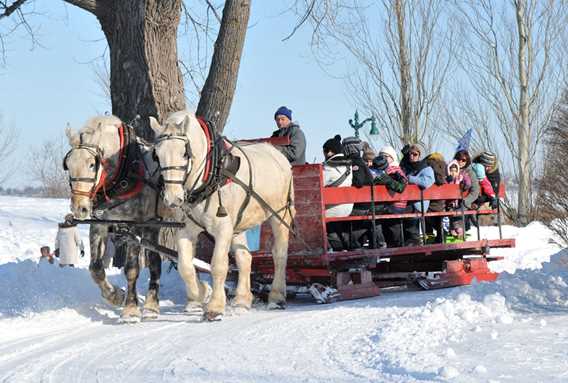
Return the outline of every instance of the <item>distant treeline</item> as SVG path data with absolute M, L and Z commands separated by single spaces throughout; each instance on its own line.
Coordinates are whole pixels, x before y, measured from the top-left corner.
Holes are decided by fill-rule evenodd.
M 9 187 L 5 188 L 0 185 L 0 195 L 20 196 L 35 197 L 45 197 L 45 192 L 44 188 L 37 186 L 36 187 L 32 186 L 27 186 L 20 188 Z

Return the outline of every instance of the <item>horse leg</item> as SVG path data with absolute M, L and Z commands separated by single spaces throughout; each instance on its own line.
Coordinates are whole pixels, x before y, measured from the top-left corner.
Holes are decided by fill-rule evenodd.
M 140 249 L 138 246 L 128 246 L 128 253 L 126 263 L 124 267 L 124 271 L 127 281 L 127 292 L 125 306 L 121 315 L 121 321 L 126 322 L 140 322 L 142 314 L 138 306 L 138 299 L 136 289 L 136 284 L 139 274 L 139 261 L 138 256 Z
M 91 225 L 89 233 L 90 245 L 90 252 L 91 256 L 89 268 L 90 273 L 93 280 L 100 288 L 102 297 L 109 303 L 116 306 L 121 306 L 124 301 L 124 291 L 112 285 L 108 280 L 106 276 L 103 260 L 103 256 L 105 251 L 106 241 L 108 234 L 108 227 L 103 225 Z
M 227 220 L 225 223 L 219 223 L 216 228 L 215 243 L 211 264 L 211 272 L 213 285 L 211 299 L 207 306 L 207 311 L 206 318 L 210 321 L 220 320 L 225 310 L 226 300 L 225 289 L 225 285 L 228 269 L 228 255 L 233 235 L 233 227 Z
M 157 252 L 148 252 L 149 264 L 150 278 L 148 290 L 143 309 L 143 319 L 154 319 L 158 317 L 160 311 L 159 304 L 159 289 L 162 261 L 160 256 Z
M 272 285 L 268 300 L 268 309 L 284 309 L 286 305 L 286 270 L 288 251 L 289 230 L 285 225 L 273 216 L 269 221 L 270 223 L 274 238 L 274 242 L 272 248 L 272 252 L 274 267 L 274 276 Z
M 180 230 L 178 233 L 177 246 L 178 244 L 178 272 L 186 284 L 187 302 L 184 312 L 197 316 L 203 316 L 203 305 L 210 296 L 211 290 L 208 284 L 199 280 L 193 262 L 197 241 L 197 237 Z
M 248 249 L 245 232 L 235 236 L 232 241 L 231 248 L 235 255 L 235 258 L 238 269 L 238 282 L 236 290 L 236 295 L 232 303 L 233 306 L 246 309 L 250 309 L 252 305 L 253 297 L 251 290 L 250 278 L 252 257 Z
M 150 278 L 148 290 L 147 292 L 142 315 L 144 319 L 154 319 L 158 317 L 160 311 L 159 304 L 159 287 L 160 281 L 162 260 L 159 254 L 155 252 L 146 250 L 148 258 L 148 267 L 150 274 Z M 159 229 L 146 229 L 143 233 L 145 236 L 155 243 L 158 243 Z

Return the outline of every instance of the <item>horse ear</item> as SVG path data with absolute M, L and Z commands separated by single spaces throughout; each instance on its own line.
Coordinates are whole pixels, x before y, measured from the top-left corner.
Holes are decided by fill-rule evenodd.
M 153 130 L 156 137 L 160 135 L 162 131 L 162 127 L 157 120 L 157 119 L 151 116 L 149 117 L 150 125 L 151 129 Z
M 78 146 L 80 143 L 80 137 L 78 133 L 73 130 L 69 125 L 65 129 L 65 133 L 68 139 L 69 143 L 71 147 Z

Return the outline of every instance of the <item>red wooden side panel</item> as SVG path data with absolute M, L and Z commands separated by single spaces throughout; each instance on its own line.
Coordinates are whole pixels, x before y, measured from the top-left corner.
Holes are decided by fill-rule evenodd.
M 323 197 L 325 205 L 359 202 L 367 202 L 371 201 L 371 187 L 367 186 L 362 188 L 350 187 L 336 187 L 323 189 Z M 421 199 L 420 190 L 417 185 L 407 185 L 403 193 L 396 193 L 387 190 L 385 186 L 379 185 L 374 187 L 374 197 L 375 201 L 385 202 L 408 201 L 418 201 Z M 459 185 L 453 184 L 440 185 L 442 186 L 434 185 L 422 191 L 424 200 L 435 200 L 458 199 L 465 197 L 468 193 L 461 193 Z M 505 194 L 505 185 L 501 183 L 499 191 L 499 195 L 502 199 Z
M 294 202 L 296 213 L 294 224 L 294 231 L 299 235 L 298 239 L 291 234 L 289 242 L 289 255 L 304 255 L 318 256 L 327 251 L 326 234 L 323 213 L 324 208 L 321 189 L 323 184 L 322 168 L 320 164 L 308 164 L 304 165 L 293 166 L 294 188 Z M 259 252 L 270 252 L 272 244 L 272 233 L 269 224 L 266 223 L 261 226 L 260 247 Z

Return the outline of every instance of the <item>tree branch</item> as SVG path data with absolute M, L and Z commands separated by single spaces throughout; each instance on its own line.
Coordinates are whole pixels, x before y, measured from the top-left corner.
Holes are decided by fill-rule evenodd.
M 17 11 L 27 0 L 18 0 L 13 3 L 12 4 L 7 6 L 4 2 L 0 2 L 1 5 L 4 10 L 0 15 L 0 19 L 5 18 L 3 17 L 8 17 L 13 13 Z
M 74 5 L 95 15 L 97 15 L 97 11 L 98 9 L 97 5 L 97 0 L 63 0 L 66 2 L 70 4 Z

